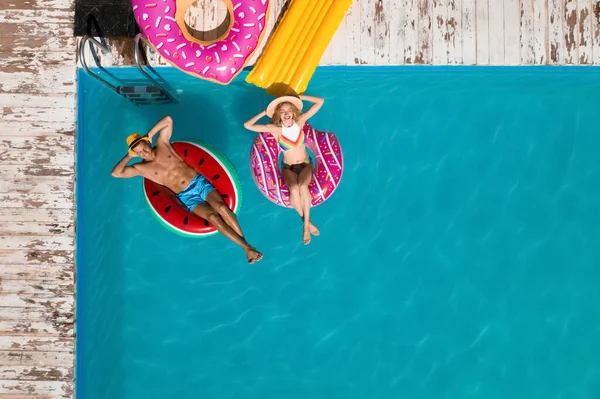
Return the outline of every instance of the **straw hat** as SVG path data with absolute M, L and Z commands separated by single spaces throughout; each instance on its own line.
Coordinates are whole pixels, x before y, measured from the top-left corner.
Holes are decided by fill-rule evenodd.
M 279 97 L 272 101 L 268 106 L 266 110 L 267 116 L 270 118 L 272 118 L 276 108 L 279 104 L 284 102 L 288 102 L 292 104 L 297 108 L 299 112 L 302 110 L 303 104 L 302 100 L 300 99 L 298 95 L 294 93 L 294 94 Z
M 133 133 L 127 137 L 127 144 L 129 148 L 129 152 L 131 155 L 135 155 L 135 151 L 134 153 L 133 148 L 134 147 L 140 142 L 143 141 L 150 142 L 150 141 L 147 136 L 141 136 L 137 133 Z

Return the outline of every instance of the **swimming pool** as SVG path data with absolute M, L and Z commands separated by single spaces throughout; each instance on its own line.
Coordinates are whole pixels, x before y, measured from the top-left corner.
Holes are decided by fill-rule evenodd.
M 323 234 L 306 247 L 301 244 L 301 225 L 295 212 L 275 206 L 261 195 L 251 179 L 248 157 L 253 136 L 241 123 L 265 107 L 270 97 L 244 82 L 245 72 L 227 87 L 207 83 L 170 69 L 163 73 L 180 91 L 180 105 L 136 107 L 80 72 L 77 141 L 77 392 L 81 399 L 224 398 L 596 398 L 600 397 L 600 307 L 600 177 L 598 120 L 600 71 L 593 68 L 471 68 L 464 67 L 318 68 L 307 93 L 326 97 L 325 107 L 310 121 L 315 128 L 336 132 L 347 162 L 341 186 L 327 202 L 313 209 L 313 219 Z M 184 239 L 165 230 L 147 210 L 140 179 L 121 180 L 110 177 L 110 170 L 125 153 L 125 136 L 134 130 L 143 134 L 165 114 L 174 117 L 174 140 L 199 137 L 227 154 L 241 178 L 244 198 L 239 220 L 250 243 L 264 252 L 264 260 L 249 267 L 240 250 L 221 236 L 204 239 Z

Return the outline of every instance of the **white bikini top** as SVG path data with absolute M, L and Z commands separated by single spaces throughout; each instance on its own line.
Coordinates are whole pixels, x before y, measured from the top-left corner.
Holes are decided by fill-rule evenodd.
M 303 132 L 295 122 L 291 127 L 282 126 L 282 132 L 281 136 L 279 140 L 279 144 L 280 148 L 284 151 L 292 149 L 299 146 L 303 144 L 305 139 Z

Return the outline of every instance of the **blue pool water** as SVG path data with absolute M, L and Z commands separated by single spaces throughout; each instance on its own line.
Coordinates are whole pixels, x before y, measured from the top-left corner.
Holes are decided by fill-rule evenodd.
M 253 134 L 243 129 L 242 122 L 265 107 L 270 99 L 262 90 L 244 83 L 244 74 L 228 86 L 213 85 L 169 68 L 165 74 L 180 91 L 181 104 L 157 107 L 135 107 L 84 74 L 79 74 L 79 117 L 77 135 L 77 391 L 79 399 L 252 398 L 423 398 L 541 398 L 600 398 L 600 178 L 598 114 L 600 107 L 600 70 L 589 68 L 318 68 L 308 93 L 326 97 L 324 108 L 310 121 L 317 128 L 337 133 L 347 162 L 341 186 L 329 201 L 313 209 L 313 220 L 323 233 L 305 248 L 301 243 L 301 223 L 293 211 L 277 207 L 262 196 L 251 179 L 248 157 Z M 125 138 L 132 131 L 144 133 L 165 114 L 174 117 L 174 139 L 199 138 L 219 148 L 230 158 L 241 178 L 244 197 L 239 221 L 249 241 L 265 253 L 264 260 L 249 267 L 241 250 L 220 236 L 202 240 L 178 237 L 160 226 L 146 208 L 141 179 L 112 179 L 110 169 L 126 153 Z

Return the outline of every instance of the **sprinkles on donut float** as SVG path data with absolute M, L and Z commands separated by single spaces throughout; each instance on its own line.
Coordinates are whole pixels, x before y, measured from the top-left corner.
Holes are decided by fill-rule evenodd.
M 230 17 L 230 24 L 224 35 L 213 41 L 202 41 L 195 38 L 188 32 L 184 19 L 186 9 L 197 0 L 132 0 L 134 17 L 142 32 L 160 55 L 172 65 L 193 76 L 226 85 L 241 71 L 257 48 L 267 24 L 269 0 L 221 0 L 226 4 Z

